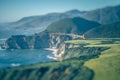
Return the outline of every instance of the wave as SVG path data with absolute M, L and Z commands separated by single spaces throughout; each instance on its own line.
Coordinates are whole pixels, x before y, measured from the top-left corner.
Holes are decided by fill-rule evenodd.
M 47 58 L 55 60 L 58 60 L 57 56 L 56 58 L 56 54 L 58 50 L 59 49 L 53 48 L 45 48 L 45 50 L 53 51 L 52 52 L 53 56 L 51 55 L 47 55 Z
M 57 53 L 58 49 L 54 48 L 46 48 L 43 50 L 53 51 L 51 52 L 55 55 Z
M 12 63 L 11 66 L 14 67 L 20 66 L 22 64 L 16 63 Z
M 55 60 L 59 60 L 57 58 L 53 56 L 47 55 L 47 58 Z

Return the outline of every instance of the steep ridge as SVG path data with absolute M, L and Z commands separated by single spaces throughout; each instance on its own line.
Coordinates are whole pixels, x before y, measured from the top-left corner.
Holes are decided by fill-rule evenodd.
M 6 41 L 2 46 L 2 48 L 9 49 L 36 49 L 51 48 L 59 48 L 59 47 L 63 42 L 67 40 L 71 40 L 75 38 L 71 35 L 67 35 L 63 34 L 62 35 L 58 34 L 49 34 L 46 32 L 42 32 L 39 34 L 37 34 L 33 36 L 29 36 L 19 35 L 13 36 Z
M 89 20 L 95 21 L 102 24 L 107 24 L 115 22 L 120 21 L 120 5 L 116 5 L 118 6 L 112 6 L 103 8 L 90 11 L 89 11 L 82 15 L 80 16 L 82 17 Z
M 90 11 L 86 11 L 72 10 L 66 12 L 60 13 L 51 13 L 44 15 L 33 16 L 25 17 L 15 22 L 10 23 L 0 24 L 1 29 L 0 30 L 0 38 L 7 38 L 11 36 L 12 35 L 19 35 L 23 34 L 30 35 L 36 33 L 38 33 L 46 29 L 48 26 L 49 25 L 57 21 L 67 18 L 81 17 L 87 20 L 89 20 L 97 22 L 101 24 L 105 24 L 112 23 L 118 21 L 120 21 L 120 5 L 116 6 L 107 7 L 103 8 Z
M 90 29 L 95 27 L 100 26 L 100 24 L 96 22 L 92 21 L 90 21 L 77 17 L 73 18 L 70 18 L 61 20 L 52 24 L 49 26 L 48 27 L 45 31 L 38 33 L 40 34 L 31 35 L 33 36 L 18 35 L 10 37 L 3 45 L 3 48 L 10 49 L 35 49 L 46 48 L 50 48 L 51 46 L 51 44 L 59 45 L 65 41 L 67 40 L 71 40 L 75 38 L 75 37 L 78 38 L 84 38 L 84 36 L 83 34 Z M 78 35 L 75 34 L 80 34 Z M 52 38 L 54 37 L 55 39 Z M 82 34 L 83 36 L 81 36 Z M 56 48 L 58 48 L 57 46 Z M 59 43 L 56 43 L 57 42 Z
M 15 22 L 8 23 L 2 24 L 0 26 L 1 27 L 0 34 L 2 34 L 2 36 L 0 36 L 2 38 L 7 38 L 11 36 L 12 35 L 25 35 L 23 34 L 28 35 L 32 35 L 32 34 L 41 32 L 45 30 L 47 26 L 54 22 L 58 21 L 62 19 L 69 18 L 77 17 L 80 16 L 80 15 L 85 13 L 84 11 L 72 10 L 70 11 L 69 11 L 61 13 L 50 13 L 43 15 L 33 16 L 25 17 Z
M 117 22 L 109 24 L 103 25 L 99 27 L 94 28 L 90 30 L 85 33 L 85 37 L 90 38 L 119 38 L 120 36 L 120 21 L 118 22 Z
M 100 26 L 100 24 L 96 22 L 92 21 L 89 21 L 79 17 L 74 17 L 76 18 L 69 18 L 65 19 L 55 22 L 48 26 L 46 30 L 51 33 L 70 33 L 79 34 L 83 34 L 88 30 L 93 28 L 96 27 Z

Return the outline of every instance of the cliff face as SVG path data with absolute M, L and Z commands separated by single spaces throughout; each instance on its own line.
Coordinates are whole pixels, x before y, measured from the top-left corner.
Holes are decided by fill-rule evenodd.
M 49 48 L 58 48 L 63 44 L 61 43 L 65 43 L 63 42 L 67 40 L 71 40 L 74 38 L 72 36 L 68 35 L 55 34 L 51 34 L 44 32 L 42 32 L 42 33 L 31 36 L 18 35 L 10 37 L 7 41 L 6 39 L 6 41 L 2 46 L 2 48 L 7 49 L 34 49 Z
M 18 36 L 13 36 L 6 41 L 2 46 L 2 48 L 9 49 L 37 49 L 47 47 L 49 47 L 49 38 L 48 40 L 49 37 L 44 38 L 40 38 L 42 37 L 38 35 L 34 36 L 30 36 L 16 35 Z
M 57 53 L 56 54 L 59 60 L 74 59 L 87 60 L 92 58 L 96 58 L 99 57 L 100 53 L 105 50 L 109 48 L 107 47 L 83 47 L 86 45 L 80 44 L 73 44 L 69 43 L 66 43 L 62 44 L 61 48 L 60 46 Z
M 64 60 L 63 55 L 65 55 L 65 53 L 66 53 L 68 49 L 75 47 L 75 46 L 71 44 L 66 44 L 65 43 L 61 44 L 61 45 L 58 49 L 57 53 L 55 55 L 59 60 L 63 60 L 63 58 Z
M 6 41 L 2 46 L 2 48 L 7 49 L 38 49 L 49 48 L 53 48 L 58 49 L 57 53 L 55 53 L 55 57 L 56 57 L 60 60 L 75 58 L 84 59 L 82 58 L 87 59 L 92 57 L 98 57 L 99 53 L 100 52 L 102 52 L 100 51 L 105 49 L 101 47 L 91 48 L 92 47 L 88 48 L 90 47 L 87 48 L 83 46 L 85 45 L 79 44 L 65 43 L 65 41 L 71 40 L 75 39 L 74 36 L 66 34 L 56 33 L 52 33 L 50 34 L 46 32 L 41 32 L 43 33 L 32 35 L 34 36 L 29 36 L 19 35 L 13 36 Z M 88 56 L 89 55 L 91 56 Z M 87 56 L 89 57 L 86 57 Z
M 66 43 L 62 43 L 59 47 L 58 53 L 55 55 L 61 55 L 64 60 L 62 62 L 58 62 L 44 63 L 37 64 L 26 66 L 19 67 L 15 68 L 6 69 L 2 70 L 0 70 L 1 75 L 0 78 L 2 80 L 40 80 L 59 80 L 79 80 L 77 79 L 84 80 L 92 80 L 94 75 L 94 72 L 90 69 L 84 66 L 83 67 L 84 62 L 93 58 L 95 58 L 99 56 L 101 52 L 107 49 L 106 47 L 84 47 L 84 45 L 80 43 L 81 44 L 68 43 L 64 42 Z M 50 35 L 51 39 L 51 41 L 53 41 L 55 42 L 51 45 L 55 47 L 57 47 L 58 46 L 54 44 L 57 44 L 63 41 L 60 39 L 59 41 L 59 38 L 64 38 L 64 40 L 71 38 L 69 37 L 71 36 L 67 37 L 59 36 L 54 34 Z
M 50 34 L 50 48 L 57 48 L 61 47 L 64 42 L 65 41 L 74 39 L 73 38 L 73 37 L 69 35 L 61 34 Z

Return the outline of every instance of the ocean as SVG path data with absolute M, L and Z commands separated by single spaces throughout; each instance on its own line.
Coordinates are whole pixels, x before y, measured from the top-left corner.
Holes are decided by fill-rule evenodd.
M 51 56 L 53 56 L 52 51 L 40 49 L 24 49 L 10 50 L 2 50 L 1 48 L 0 53 L 0 68 L 14 67 L 22 65 L 26 65 L 38 63 L 48 62 L 55 61 L 54 59 L 48 57 L 48 55 Z

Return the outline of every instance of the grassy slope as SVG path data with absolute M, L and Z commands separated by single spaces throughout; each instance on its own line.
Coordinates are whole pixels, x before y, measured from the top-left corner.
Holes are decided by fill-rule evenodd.
M 59 80 L 57 79 L 62 80 L 79 80 L 77 79 L 84 80 L 90 80 L 93 75 L 92 74 L 93 72 L 89 69 L 86 67 L 82 66 L 82 62 L 79 60 L 68 60 L 70 61 L 56 62 L 49 63 L 37 64 L 29 66 L 24 66 L 16 68 L 1 70 L 0 71 L 0 80 Z
M 92 59 L 86 62 L 85 62 L 84 66 L 85 66 L 91 69 L 95 72 L 94 80 L 120 80 L 120 75 L 119 77 L 120 71 L 120 39 L 118 38 L 115 39 L 114 37 L 114 39 L 110 38 L 106 39 L 108 38 L 105 39 L 105 38 L 102 39 L 101 37 L 100 39 L 96 38 L 97 39 L 82 40 L 76 40 L 70 41 L 66 41 L 66 43 L 79 44 L 87 44 L 83 47 L 107 47 L 111 48 L 102 52 L 100 57 L 95 59 Z M 108 43 L 103 43 L 103 41 L 106 42 Z
M 89 30 L 98 26 L 100 26 L 100 24 L 93 21 L 89 21 L 79 17 L 74 17 L 76 18 L 69 18 L 65 19 L 55 22 L 48 26 L 46 30 L 51 33 L 60 33 L 58 32 L 63 33 L 73 33 L 82 34 Z
M 107 50 L 102 52 L 102 55 L 98 58 L 87 61 L 84 65 L 85 66 L 86 66 L 91 69 L 94 70 L 95 73 L 94 80 L 120 80 L 120 75 L 119 77 L 120 71 L 120 44 L 108 44 L 110 48 L 110 49 Z
M 114 43 L 119 43 L 120 39 L 116 39 L 111 42 L 111 41 L 113 39 L 91 39 L 87 40 L 78 40 L 66 41 L 66 43 L 75 44 L 88 44 L 84 47 L 92 47 L 94 44 L 94 47 L 102 47 L 100 46 L 107 47 L 104 45 L 109 45 L 110 49 L 107 50 L 102 52 L 102 55 L 98 58 L 90 60 L 86 62 L 85 62 L 84 66 L 82 66 L 83 62 L 82 60 L 76 59 L 66 60 L 61 62 L 57 62 L 45 63 L 37 64 L 29 66 L 23 66 L 16 68 L 1 70 L 0 71 L 0 79 L 3 80 L 40 80 L 59 80 L 57 79 L 62 80 L 91 80 L 93 76 L 94 76 L 94 79 L 95 80 L 118 80 L 120 79 L 119 75 L 120 71 L 120 60 L 120 54 L 119 56 L 120 50 L 120 44 L 116 44 Z M 110 43 L 105 44 L 106 42 L 110 42 Z M 93 70 L 95 73 L 95 75 L 94 75 L 93 74 Z M 102 43 L 104 40 L 104 44 Z M 87 67 L 89 68 L 86 68 Z
M 89 30 L 85 33 L 85 37 L 90 38 L 119 38 L 120 36 L 120 21 L 118 22 L 113 23 L 109 24 L 103 25 L 102 26 L 93 28 Z

